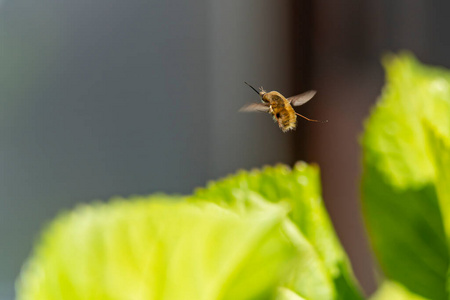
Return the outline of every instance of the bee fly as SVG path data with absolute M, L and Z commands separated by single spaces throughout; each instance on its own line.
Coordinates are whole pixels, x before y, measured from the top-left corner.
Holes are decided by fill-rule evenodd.
M 255 112 L 253 111 L 267 112 L 272 115 L 274 119 L 278 124 L 281 130 L 284 132 L 295 129 L 297 120 L 297 115 L 309 121 L 316 122 L 323 122 L 316 120 L 310 119 L 296 112 L 293 108 L 293 106 L 300 106 L 304 104 L 314 97 L 317 91 L 311 90 L 306 92 L 286 99 L 283 95 L 276 91 L 267 92 L 261 87 L 259 91 L 246 82 L 244 83 L 254 90 L 261 98 L 262 103 L 255 103 L 246 105 L 239 110 L 241 112 Z

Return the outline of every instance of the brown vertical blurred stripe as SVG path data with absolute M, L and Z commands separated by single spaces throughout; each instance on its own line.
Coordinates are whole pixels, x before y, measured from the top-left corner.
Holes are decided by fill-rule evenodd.
M 313 26 L 313 0 L 291 0 L 292 14 L 291 20 L 292 28 L 292 60 L 291 89 L 292 95 L 301 93 L 312 88 L 313 52 L 313 35 L 314 31 Z M 298 125 L 292 140 L 293 158 L 293 162 L 299 160 L 308 160 L 308 154 L 306 140 L 309 131 L 304 126 L 304 120 L 298 120 Z M 308 115 L 308 111 L 307 107 L 302 107 L 301 110 L 303 115 Z
M 375 100 L 381 85 L 381 69 L 372 52 L 374 40 L 379 37 L 371 34 L 371 28 L 376 25 L 374 14 L 367 2 L 358 2 L 354 0 L 346 0 L 338 3 L 321 0 L 292 0 L 292 49 L 293 56 L 292 77 L 292 93 L 298 93 L 315 88 L 318 92 L 313 101 L 297 109 L 299 113 L 314 119 L 328 119 L 329 123 L 323 124 L 311 123 L 304 120 L 298 120 L 298 127 L 292 138 L 293 160 L 302 160 L 318 163 L 321 169 L 324 200 L 338 235 L 351 261 L 355 274 L 366 294 L 370 294 L 375 290 L 374 269 L 363 224 L 359 205 L 360 153 L 358 142 L 358 136 L 362 130 L 362 121 L 367 114 L 370 105 Z

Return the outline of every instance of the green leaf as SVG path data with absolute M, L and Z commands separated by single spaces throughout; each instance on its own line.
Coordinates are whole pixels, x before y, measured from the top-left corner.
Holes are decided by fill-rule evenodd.
M 205 189 L 198 189 L 189 201 L 209 201 L 239 213 L 257 210 L 270 204 L 285 206 L 290 208 L 288 227 L 288 236 L 297 248 L 298 253 L 296 266 L 292 273 L 286 280 L 284 286 L 284 294 L 294 294 L 306 299 L 361 299 L 359 288 L 353 276 L 350 264 L 337 238 L 322 201 L 319 171 L 316 166 L 309 166 L 304 163 L 298 163 L 292 170 L 285 166 L 267 167 L 261 171 L 257 170 L 250 172 L 243 171 L 220 181 L 211 183 Z
M 398 57 L 390 57 L 385 60 L 387 83 L 380 99 L 367 122 L 362 141 L 363 153 L 362 206 L 372 245 L 386 276 L 390 279 L 399 283 L 412 292 L 425 298 L 436 299 L 447 299 L 446 284 L 449 259 L 441 212 L 435 186 L 435 172 L 433 164 L 433 154 L 429 151 L 427 133 L 423 125 L 424 120 L 430 123 L 446 136 L 450 136 L 450 74 L 447 70 L 423 66 L 410 55 L 405 54 Z
M 426 298 L 423 298 L 417 295 L 412 293 L 403 286 L 395 282 L 391 281 L 385 281 L 377 291 L 370 299 L 371 300 L 426 300 Z
M 283 287 L 282 286 L 279 290 L 278 296 L 277 300 L 306 300 L 305 298 L 301 297 L 297 294 L 291 290 Z
M 433 163 L 436 176 L 435 183 L 440 207 L 443 217 L 444 227 L 447 239 L 447 245 L 450 245 L 450 140 L 438 132 L 438 129 L 434 128 L 429 122 L 425 122 L 424 124 L 428 134 L 429 147 L 433 158 Z
M 199 205 L 176 201 L 182 199 L 157 196 L 151 198 L 118 199 L 109 203 L 82 206 L 57 218 L 48 228 L 23 271 L 17 284 L 18 299 L 203 299 L 272 299 L 294 256 L 294 250 L 283 229 L 287 209 L 280 206 L 272 206 L 256 211 L 237 214 L 210 203 Z

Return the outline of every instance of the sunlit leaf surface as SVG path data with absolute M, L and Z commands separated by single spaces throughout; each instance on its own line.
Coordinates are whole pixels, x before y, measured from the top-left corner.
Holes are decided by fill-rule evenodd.
M 286 211 L 279 207 L 239 215 L 212 204 L 198 206 L 157 197 L 149 199 L 118 200 L 111 203 L 81 207 L 58 218 L 47 230 L 43 239 L 26 267 L 18 284 L 18 299 L 210 299 L 271 299 L 294 256 L 293 248 L 283 233 L 282 226 Z
M 361 299 L 359 288 L 353 276 L 349 262 L 337 238 L 322 201 L 319 171 L 316 166 L 303 163 L 298 163 L 292 170 L 286 166 L 266 167 L 262 171 L 242 172 L 219 181 L 211 183 L 206 188 L 197 190 L 194 195 L 194 199 L 208 199 L 222 206 L 237 212 L 251 211 L 267 204 L 266 200 L 271 203 L 288 207 L 290 211 L 289 216 L 290 228 L 292 233 L 291 238 L 297 246 L 298 252 L 298 262 L 291 275 L 286 281 L 285 286 L 306 299 Z
M 184 198 L 180 197 L 156 196 L 144 198 L 118 199 L 107 203 L 82 206 L 57 218 L 47 229 L 24 268 L 17 284 L 18 299 L 213 299 L 269 299 L 290 300 L 361 299 L 358 286 L 352 275 L 350 264 L 335 234 L 322 202 L 318 168 L 301 163 L 290 169 L 285 166 L 268 167 L 260 171 L 242 172 L 199 189 L 191 196 Z
M 427 131 L 423 124 L 428 122 L 445 137 L 450 137 L 450 72 L 446 70 L 423 66 L 408 54 L 397 57 L 388 57 L 385 61 L 387 82 L 380 99 L 367 122 L 362 140 L 363 158 L 362 205 L 371 242 L 385 275 L 419 296 L 431 299 L 448 299 L 446 286 L 449 260 L 442 211 L 436 190 L 436 172 L 433 164 L 435 153 L 431 153 Z

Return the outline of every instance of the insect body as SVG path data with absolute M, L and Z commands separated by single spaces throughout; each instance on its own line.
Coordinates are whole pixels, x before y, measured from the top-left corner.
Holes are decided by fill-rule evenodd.
M 297 120 L 297 115 L 309 121 L 320 122 L 320 121 L 310 119 L 295 112 L 292 106 L 300 106 L 312 99 L 316 92 L 312 90 L 286 99 L 283 95 L 276 91 L 267 92 L 261 87 L 259 92 L 249 84 L 244 82 L 249 86 L 257 93 L 260 95 L 262 103 L 249 104 L 241 108 L 240 111 L 245 112 L 251 112 L 256 111 L 267 112 L 272 115 L 274 119 L 278 124 L 281 130 L 284 132 L 295 129 Z

